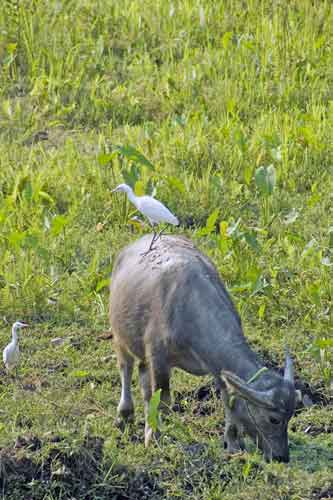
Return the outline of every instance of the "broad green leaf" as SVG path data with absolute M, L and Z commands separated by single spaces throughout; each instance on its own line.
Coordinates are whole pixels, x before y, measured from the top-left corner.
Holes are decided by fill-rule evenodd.
M 274 166 L 272 165 L 266 167 L 262 166 L 256 169 L 255 176 L 255 181 L 258 189 L 262 194 L 267 196 L 272 194 L 275 187 L 276 181 L 276 174 Z
M 154 165 L 140 152 L 133 147 L 133 146 L 128 145 L 126 146 L 117 146 L 115 147 L 115 151 L 116 151 L 129 160 L 133 161 L 142 165 L 148 168 L 149 170 L 154 171 L 155 169 Z
M 243 478 L 246 480 L 248 477 L 252 469 L 252 465 L 251 462 L 248 462 L 243 466 L 242 470 Z
M 263 319 L 265 312 L 266 306 L 265 304 L 261 304 L 258 310 L 258 317 L 261 319 Z
M 74 370 L 69 373 L 69 376 L 77 378 L 84 378 L 88 376 L 89 376 L 89 372 L 85 370 L 81 370 L 77 369 L 79 370 Z
M 228 225 L 227 221 L 221 221 L 220 224 L 220 234 L 223 238 L 227 238 L 229 236 L 228 233 Z
M 55 236 L 59 235 L 60 233 L 63 229 L 68 223 L 68 218 L 62 215 L 57 215 L 52 219 L 51 228 L 51 233 Z
M 137 197 L 138 196 L 143 196 L 145 194 L 144 183 L 140 180 L 139 180 L 135 182 L 134 191 Z
M 17 47 L 17 43 L 10 43 L 6 45 L 7 50 L 10 54 L 14 54 L 16 51 Z
M 50 257 L 49 250 L 44 248 L 40 246 L 38 246 L 36 250 L 37 255 L 39 256 L 47 262 L 49 261 Z
M 244 234 L 244 238 L 248 245 L 257 252 L 259 252 L 260 248 L 260 246 L 257 240 L 256 236 L 254 232 L 245 232 Z
M 155 433 L 156 432 L 158 428 L 159 418 L 159 408 L 161 393 L 161 389 L 157 389 L 159 390 L 155 391 L 151 398 L 149 403 L 148 416 L 148 423 Z
M 55 203 L 54 199 L 46 192 L 44 191 L 40 191 L 39 190 L 38 195 L 41 199 L 46 201 L 53 205 Z
M 320 349 L 331 348 L 333 347 L 333 338 L 329 339 L 327 338 L 321 338 L 315 340 L 314 344 L 320 348 Z
M 180 192 L 183 194 L 186 191 L 185 186 L 177 177 L 172 176 L 168 176 L 167 179 L 168 183 L 173 187 L 174 187 Z
M 318 306 L 320 305 L 321 301 L 320 284 L 317 282 L 313 282 L 315 283 L 311 283 L 307 288 L 307 291 L 310 298 L 312 299 L 313 303 L 317 305 Z
M 129 219 L 128 220 L 128 224 L 129 224 L 133 226 L 139 230 L 142 230 L 143 226 L 144 223 L 137 217 L 136 216 Z
M 253 174 L 253 170 L 250 166 L 246 166 L 244 169 L 243 174 L 245 182 L 248 186 L 250 185 L 252 178 Z
M 243 153 L 246 151 L 247 147 L 247 140 L 245 135 L 241 128 L 239 128 L 235 130 L 234 135 L 235 140 L 237 143 L 240 149 Z
M 219 215 L 219 209 L 217 208 L 210 214 L 207 220 L 206 225 L 207 231 L 210 233 L 214 231 L 215 229 L 216 222 Z
M 209 216 L 206 223 L 206 226 L 198 231 L 197 234 L 199 236 L 204 236 L 212 233 L 215 229 L 216 220 L 217 220 L 219 213 L 219 209 L 215 209 Z
M 232 98 L 227 101 L 227 109 L 228 113 L 233 114 L 236 108 L 237 103 L 235 99 Z
M 114 153 L 106 154 L 104 153 L 99 155 L 97 159 L 98 159 L 98 163 L 102 166 L 104 166 L 111 162 L 113 158 L 114 158 L 117 153 L 118 152 L 112 152 Z
M 133 188 L 138 180 L 140 179 L 140 171 L 138 167 L 133 163 L 130 167 L 129 169 L 123 169 L 122 171 L 122 175 L 125 182 Z
M 98 292 L 104 288 L 109 286 L 110 281 L 111 280 L 106 278 L 101 280 L 96 284 L 95 291 Z
M 16 248 L 18 248 L 23 245 L 21 244 L 23 243 L 25 238 L 26 238 L 26 233 L 24 232 L 15 231 L 11 233 L 8 238 L 8 241 L 10 245 Z
M 38 234 L 28 234 L 26 237 L 24 242 L 27 247 L 31 248 L 35 248 L 38 246 L 39 240 Z
M 22 194 L 27 201 L 31 201 L 32 200 L 33 192 L 32 186 L 30 181 L 27 181 L 25 184 L 23 191 L 22 189 Z
M 253 296 L 265 289 L 268 285 L 264 276 L 260 275 L 255 282 L 252 283 L 253 287 L 253 289 L 251 295 L 252 296 Z
M 227 49 L 229 45 L 232 38 L 232 32 L 228 31 L 223 35 L 222 40 L 222 45 L 224 49 Z

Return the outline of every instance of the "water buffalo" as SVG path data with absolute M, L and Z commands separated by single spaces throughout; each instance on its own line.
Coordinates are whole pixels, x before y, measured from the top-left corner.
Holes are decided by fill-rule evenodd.
M 249 346 L 244 336 L 240 318 L 230 297 L 216 269 L 210 260 L 197 249 L 190 240 L 182 237 L 164 235 L 155 245 L 152 251 L 144 255 L 152 236 L 146 235 L 122 250 L 114 265 L 111 282 L 110 316 L 122 385 L 121 397 L 118 408 L 118 419 L 133 419 L 134 409 L 131 393 L 131 383 L 134 361 L 139 361 L 139 376 L 144 400 L 145 414 L 145 445 L 149 443 L 153 432 L 147 421 L 150 397 L 157 389 L 161 389 L 161 405 L 170 406 L 169 382 L 171 369 L 176 366 L 194 375 L 212 374 L 221 392 L 225 408 L 225 425 L 224 444 L 229 453 L 236 452 L 244 448 L 243 435 L 248 434 L 263 451 L 267 460 L 289 461 L 287 425 L 295 409 L 296 397 L 292 359 L 287 353 L 283 377 L 271 370 L 266 369 Z

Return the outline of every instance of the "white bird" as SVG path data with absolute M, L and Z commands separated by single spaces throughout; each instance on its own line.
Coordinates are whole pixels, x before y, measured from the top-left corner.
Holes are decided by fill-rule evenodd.
M 4 348 L 3 353 L 3 361 L 7 370 L 9 371 L 12 369 L 17 367 L 19 360 L 19 352 L 18 335 L 17 331 L 22 328 L 28 327 L 28 324 L 16 320 L 12 327 L 12 341 Z
M 179 222 L 178 218 L 172 214 L 170 210 L 161 203 L 161 202 L 150 196 L 136 196 L 131 187 L 126 184 L 121 184 L 111 191 L 113 192 L 124 192 L 127 194 L 128 198 L 135 206 L 149 221 L 153 228 L 154 234 L 148 252 L 152 249 L 153 244 L 161 235 L 164 229 L 163 229 L 157 234 L 154 228 L 155 225 L 163 222 L 177 226 Z

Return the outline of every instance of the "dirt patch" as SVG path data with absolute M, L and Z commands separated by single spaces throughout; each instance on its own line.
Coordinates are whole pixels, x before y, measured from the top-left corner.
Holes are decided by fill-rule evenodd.
M 326 487 L 321 489 L 317 488 L 312 491 L 311 494 L 311 499 L 320 500 L 326 500 L 333 499 L 333 482 L 328 488 Z
M 301 390 L 302 394 L 302 401 L 297 407 L 297 409 L 305 408 L 313 405 L 317 405 L 326 406 L 332 403 L 332 398 L 328 398 L 325 394 L 323 385 L 310 386 L 307 382 L 301 380 L 300 378 L 296 377 L 295 382 L 296 389 Z
M 111 340 L 113 339 L 113 334 L 109 331 L 107 331 L 97 336 L 96 340 L 98 341 Z
M 58 443 L 52 445 L 51 441 L 43 444 L 49 445 L 49 452 L 47 457 L 43 457 L 43 461 L 37 458 L 33 452 L 41 449 L 42 444 L 38 437 L 31 435 L 17 437 L 14 448 L 5 448 L 0 451 L 1 472 L 0 481 L 0 487 L 10 495 L 18 494 L 17 492 L 29 491 L 31 480 L 39 486 L 50 484 L 55 481 L 67 486 L 71 488 L 73 492 L 79 490 L 84 492 L 94 481 L 102 457 L 103 439 L 88 436 L 79 449 L 74 451 L 60 442 L 62 446 Z
M 197 416 L 204 416 L 213 414 L 217 408 L 215 403 L 216 397 L 220 397 L 220 395 L 216 389 L 213 381 L 211 384 L 207 384 L 198 388 L 194 390 L 181 393 L 177 391 L 174 392 L 174 401 L 173 410 L 180 413 L 184 413 L 189 410 L 187 410 L 188 402 L 195 403 L 193 410 L 193 414 Z
M 324 422 L 320 422 L 320 420 L 310 416 L 311 417 L 305 420 L 307 421 L 303 421 L 299 418 L 294 420 L 292 425 L 290 427 L 291 430 L 295 432 L 296 431 L 302 432 L 309 435 L 313 437 L 324 434 L 329 434 L 333 433 L 333 424 L 332 419 Z
M 15 449 L 24 448 L 28 450 L 33 451 L 39 450 L 42 446 L 40 439 L 32 434 L 28 434 L 24 436 L 18 436 L 16 439 L 14 446 Z
M 201 487 L 206 488 L 213 478 L 219 477 L 221 481 L 226 486 L 232 479 L 231 475 L 224 472 L 219 463 L 208 455 L 206 446 L 200 443 L 193 443 L 184 447 L 182 451 L 185 451 L 184 464 L 178 471 L 178 475 L 182 478 L 183 485 L 185 490 L 190 493 L 194 491 L 198 494 Z
M 114 484 L 112 493 L 111 490 L 105 498 L 116 500 L 161 500 L 165 498 L 165 492 L 161 487 L 156 477 L 146 471 L 141 469 L 131 470 L 127 467 L 119 466 L 114 471 L 117 476 L 118 487 Z
M 114 466 L 103 461 L 103 439 L 99 437 L 88 436 L 79 448 L 73 449 L 63 438 L 55 436 L 42 443 L 38 437 L 31 435 L 25 435 L 17 438 L 13 447 L 0 450 L 0 488 L 8 498 L 31 498 L 38 500 L 51 493 L 56 498 L 80 498 L 80 500 L 89 500 L 93 498 L 120 500 L 159 499 L 165 498 L 164 491 L 160 486 L 157 478 L 151 473 L 141 469 L 133 469 L 123 466 Z M 104 481 L 107 474 L 108 480 Z

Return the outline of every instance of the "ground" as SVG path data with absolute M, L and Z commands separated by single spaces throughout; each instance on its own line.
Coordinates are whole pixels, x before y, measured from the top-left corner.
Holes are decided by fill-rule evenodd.
M 51 1 L 6 0 L 0 14 L 0 341 L 3 348 L 10 340 L 10 325 L 19 318 L 32 325 L 20 337 L 21 361 L 17 376 L 0 371 L 0 488 L 4 499 L 231 499 L 321 499 L 333 497 L 332 378 L 333 348 L 332 308 L 333 74 L 333 11 L 330 1 L 276 2 L 256 0 L 198 1 L 107 0 Z M 131 184 L 137 194 L 154 194 L 179 217 L 181 225 L 169 231 L 186 235 L 214 261 L 240 313 L 248 340 L 269 367 L 282 368 L 284 347 L 287 343 L 295 361 L 298 388 L 303 391 L 303 401 L 289 425 L 291 464 L 266 464 L 251 442 L 248 453 L 227 457 L 222 444 L 224 425 L 223 409 L 208 378 L 196 378 L 179 371 L 173 374 L 174 412 L 165 420 L 160 441 L 146 451 L 143 444 L 143 408 L 135 377 L 136 423 L 121 432 L 114 424 L 120 388 L 108 316 L 108 283 L 115 257 L 122 247 L 150 230 L 133 219 L 136 213 L 123 194 L 111 195 L 110 190 L 122 181 Z

